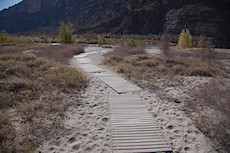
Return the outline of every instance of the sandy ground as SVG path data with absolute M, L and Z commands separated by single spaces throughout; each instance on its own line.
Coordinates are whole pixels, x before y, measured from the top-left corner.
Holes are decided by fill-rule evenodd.
M 108 108 L 107 95 L 117 93 L 90 73 L 89 76 L 90 83 L 86 91 L 82 94 L 80 103 L 78 102 L 68 110 L 64 123 L 65 127 L 65 135 L 55 137 L 50 141 L 45 143 L 38 148 L 37 152 L 54 153 L 67 153 L 71 152 L 82 153 L 107 153 L 112 152 Z M 170 143 L 174 152 L 187 153 L 213 153 L 215 152 L 211 145 L 209 140 L 194 126 L 192 122 L 187 116 L 183 110 L 183 100 L 190 97 L 186 96 L 190 89 L 192 89 L 192 85 L 204 83 L 208 80 L 200 78 L 193 77 L 189 77 L 182 80 L 189 85 L 182 88 L 173 88 L 165 87 L 164 92 L 153 92 L 143 88 L 143 91 L 125 94 L 133 94 L 140 95 L 152 114 L 153 118 L 157 121 L 162 128 L 164 134 Z M 89 54 L 88 56 L 95 64 L 100 65 L 100 61 L 102 57 L 103 52 L 95 54 Z M 108 51 L 107 49 L 90 47 L 85 51 L 89 52 L 99 51 Z M 163 97 L 172 97 L 172 99 L 178 99 L 178 101 L 174 101 Z

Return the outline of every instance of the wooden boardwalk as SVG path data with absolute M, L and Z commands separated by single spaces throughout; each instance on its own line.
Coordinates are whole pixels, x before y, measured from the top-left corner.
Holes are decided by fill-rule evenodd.
M 157 124 L 153 119 L 153 118 L 143 103 L 141 103 L 141 99 L 139 96 L 127 95 L 109 95 L 108 98 L 110 109 L 110 115 L 111 129 L 113 145 L 113 152 L 116 153 L 133 152 L 131 153 L 138 152 L 172 152 L 172 150 L 166 139 L 164 137 L 160 128 Z
M 85 71 L 89 73 L 92 73 L 113 89 L 119 94 L 115 95 L 108 95 L 109 108 L 110 112 L 111 133 L 112 137 L 113 153 L 137 153 L 164 152 L 171 153 L 172 150 L 168 142 L 164 137 L 162 133 L 161 129 L 154 120 L 152 116 L 148 111 L 145 105 L 141 102 L 141 98 L 132 94 L 128 95 L 121 95 L 121 93 L 126 93 L 130 92 L 141 91 L 141 88 L 135 85 L 120 77 L 115 73 L 102 68 L 98 66 L 93 64 L 87 56 L 90 53 L 87 53 L 76 56 L 73 64 L 78 66 Z

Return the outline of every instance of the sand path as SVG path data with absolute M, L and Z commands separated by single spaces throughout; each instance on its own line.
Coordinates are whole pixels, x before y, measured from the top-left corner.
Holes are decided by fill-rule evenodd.
M 90 82 L 86 92 L 82 93 L 81 102 L 76 102 L 75 106 L 69 108 L 65 122 L 66 134 L 61 137 L 54 137 L 54 139 L 44 144 L 40 147 L 40 152 L 61 153 L 76 152 L 83 153 L 81 152 L 88 153 L 92 152 L 95 153 L 108 153 L 113 151 L 112 142 L 111 127 L 109 121 L 110 121 L 108 95 L 115 95 L 118 93 L 115 91 L 96 76 L 89 73 L 88 76 Z M 215 153 L 214 149 L 210 145 L 209 140 L 203 136 L 203 134 L 194 126 L 192 122 L 181 109 L 183 107 L 183 103 L 176 103 L 160 99 L 156 94 L 151 91 L 144 89 L 144 90 L 125 93 L 122 95 L 130 95 L 137 96 L 141 98 L 149 113 L 160 128 L 164 136 L 169 143 L 173 150 L 173 152 L 190 153 Z M 93 69 L 97 68 L 106 70 L 107 68 L 101 65 L 100 64 L 103 53 L 112 50 L 91 46 L 86 49 L 86 54 L 80 56 L 90 59 L 95 66 Z M 79 68 L 78 62 L 77 64 L 74 58 L 72 61 L 72 65 Z M 173 94 L 179 94 L 184 91 L 173 91 Z

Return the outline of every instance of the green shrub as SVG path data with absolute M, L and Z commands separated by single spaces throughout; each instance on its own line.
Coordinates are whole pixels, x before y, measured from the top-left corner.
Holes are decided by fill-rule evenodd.
M 137 47 L 137 44 L 133 38 L 129 39 L 125 41 L 125 46 L 132 47 Z
M 73 25 L 69 20 L 67 24 L 66 24 L 63 22 L 61 22 L 60 30 L 59 41 L 63 43 L 74 43 L 76 38 L 76 36 L 72 34 L 74 33 Z
M 11 36 L 7 34 L 5 30 L 1 30 L 3 31 L 0 31 L 0 43 L 8 43 L 12 42 L 12 40 Z

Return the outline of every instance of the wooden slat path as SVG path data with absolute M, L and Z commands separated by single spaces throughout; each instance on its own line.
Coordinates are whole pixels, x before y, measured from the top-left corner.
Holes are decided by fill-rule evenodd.
M 160 128 L 157 124 L 153 119 L 151 115 L 147 110 L 144 104 L 141 103 L 141 99 L 139 96 L 127 95 L 109 95 L 108 98 L 110 110 L 110 116 L 111 128 L 113 147 L 113 153 L 132 153 L 143 152 L 141 153 L 148 152 L 172 152 L 172 150 L 166 139 L 164 137 Z
M 138 91 L 143 90 L 139 87 L 118 76 L 117 74 L 102 68 L 92 63 L 90 59 L 86 56 L 96 52 L 90 52 L 75 56 L 72 62 L 88 73 L 92 73 L 113 89 L 119 94 L 115 95 L 109 95 L 108 97 L 110 113 L 111 132 L 113 145 L 113 153 L 142 153 L 159 152 L 163 152 L 172 153 L 172 149 L 163 135 L 161 129 L 153 119 L 152 115 L 148 111 L 145 105 L 141 103 L 141 99 L 139 96 L 127 95 L 118 95 L 124 93 Z
M 133 84 L 122 78 L 115 73 L 107 71 L 99 73 L 95 73 L 96 76 L 109 86 L 113 89 L 118 93 L 121 94 L 119 93 L 131 92 L 139 91 L 143 90 L 139 87 Z
M 75 64 L 77 64 L 80 68 L 89 73 L 92 73 L 109 86 L 113 89 L 118 93 L 131 92 L 137 91 L 141 91 L 141 88 L 135 85 L 120 77 L 115 73 L 111 72 L 96 65 L 92 63 L 90 59 L 87 56 L 83 55 L 80 54 L 80 55 L 75 56 Z

